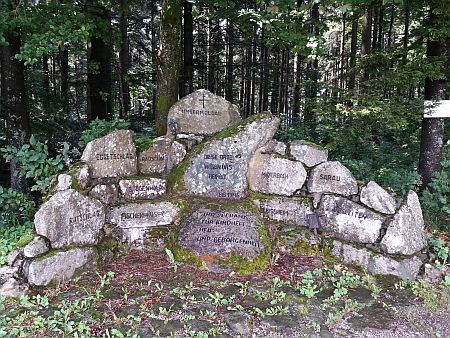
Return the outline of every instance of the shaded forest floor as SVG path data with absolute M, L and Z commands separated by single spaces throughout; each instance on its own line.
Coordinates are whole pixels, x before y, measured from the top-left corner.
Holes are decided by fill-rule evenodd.
M 380 279 L 350 270 L 342 265 L 327 266 L 319 257 L 298 257 L 283 253 L 265 274 L 246 276 L 216 274 L 191 267 L 167 262 L 165 253 L 153 251 L 132 251 L 97 271 L 89 271 L 73 281 L 55 288 L 47 288 L 34 295 L 17 300 L 0 299 L 0 336 L 51 337 L 209 337 L 213 336 L 222 337 L 450 337 L 450 282 L 432 286 L 422 281 L 407 284 L 390 278 Z

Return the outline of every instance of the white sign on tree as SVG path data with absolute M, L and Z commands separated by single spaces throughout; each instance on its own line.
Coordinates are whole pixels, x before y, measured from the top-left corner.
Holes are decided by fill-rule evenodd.
M 437 101 L 425 100 L 424 103 L 424 118 L 450 118 L 450 100 L 441 100 Z

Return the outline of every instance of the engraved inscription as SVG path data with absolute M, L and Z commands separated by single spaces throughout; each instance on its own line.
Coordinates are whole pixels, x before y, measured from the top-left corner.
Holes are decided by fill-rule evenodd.
M 133 154 L 129 153 L 96 153 L 95 157 L 97 161 L 110 160 L 119 160 L 134 159 L 134 158 Z
M 69 224 L 79 223 L 91 220 L 91 219 L 96 218 L 101 216 L 101 210 L 95 210 L 91 212 L 82 212 L 75 216 L 69 218 Z

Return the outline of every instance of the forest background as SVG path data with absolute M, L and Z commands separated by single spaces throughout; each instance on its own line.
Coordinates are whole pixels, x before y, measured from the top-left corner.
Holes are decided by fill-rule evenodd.
M 150 1 L 144 0 L 24 1 L 0 0 L 1 100 L 0 149 L 0 264 L 5 264 L 7 255 L 19 239 L 30 230 L 34 212 L 47 192 L 53 177 L 78 159 L 87 142 L 117 128 L 130 128 L 136 132 L 136 143 L 165 132 L 165 117 L 170 106 L 178 99 L 199 88 L 204 88 L 238 105 L 243 118 L 268 109 L 283 121 L 277 137 L 282 140 L 304 139 L 326 146 L 332 159 L 341 161 L 362 181 L 374 180 L 401 196 L 411 189 L 419 191 L 432 246 L 444 252 L 450 221 L 450 124 L 443 119 L 424 119 L 424 100 L 448 99 L 450 39 L 450 1 L 353 0 L 327 1 L 258 0 L 254 1 L 212 0 L 194 1 L 172 0 Z

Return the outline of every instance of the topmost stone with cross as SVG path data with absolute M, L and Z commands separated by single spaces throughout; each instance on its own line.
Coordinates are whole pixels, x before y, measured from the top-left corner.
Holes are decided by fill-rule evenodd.
M 168 133 L 177 134 L 186 134 L 209 135 L 216 133 L 227 127 L 240 121 L 241 119 L 237 107 L 223 98 L 214 94 L 209 91 L 204 89 L 200 89 L 186 96 L 173 105 L 170 110 L 168 116 Z

